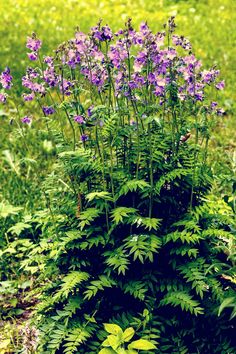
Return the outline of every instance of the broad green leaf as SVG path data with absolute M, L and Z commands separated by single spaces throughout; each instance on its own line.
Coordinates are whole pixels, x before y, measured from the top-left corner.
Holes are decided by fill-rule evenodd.
M 140 339 L 139 340 L 132 342 L 128 347 L 128 349 L 132 349 L 145 350 L 149 350 L 156 349 L 156 346 L 149 341 L 148 340 Z
M 116 350 L 119 346 L 121 344 L 120 341 L 119 337 L 118 337 L 115 335 L 112 334 L 108 336 L 107 339 L 108 340 L 110 345 L 112 348 L 112 349 Z
M 102 342 L 102 346 L 106 347 L 110 347 L 110 343 L 108 338 L 107 338 Z
M 131 340 L 135 333 L 134 329 L 131 327 L 128 328 L 124 331 L 123 336 L 122 335 L 124 341 L 127 342 L 129 342 Z
M 104 325 L 105 329 L 108 333 L 115 334 L 121 333 L 122 331 L 122 330 L 118 325 L 114 324 L 105 323 Z
M 98 354 L 116 354 L 116 352 L 112 349 L 108 348 L 104 348 L 100 351 L 99 352 Z
M 23 208 L 21 207 L 15 207 L 9 204 L 4 204 L 3 202 L 1 203 L 0 204 L 0 217 L 5 218 L 11 215 L 18 215 L 19 213 Z
M 119 348 L 116 350 L 117 354 L 127 354 L 127 350 L 126 350 L 123 348 Z

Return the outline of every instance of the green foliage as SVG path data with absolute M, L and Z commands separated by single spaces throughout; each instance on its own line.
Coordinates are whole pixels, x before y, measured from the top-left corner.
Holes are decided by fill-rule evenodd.
M 131 340 L 135 334 L 135 331 L 133 327 L 126 328 L 124 332 L 121 327 L 115 324 L 111 324 L 107 323 L 109 324 L 104 324 L 105 329 L 109 334 L 101 345 L 106 348 L 104 348 L 99 351 L 99 354 L 110 354 L 114 353 L 123 354 L 135 354 L 139 352 L 139 350 L 149 351 L 157 348 L 150 340 L 142 339 L 135 340 L 128 344 Z
M 148 347 L 146 340 L 157 345 L 160 353 L 174 352 L 178 350 L 187 353 L 195 350 L 211 352 L 216 345 L 218 351 L 227 350 L 232 352 L 234 345 L 232 338 L 232 330 L 228 321 L 231 315 L 228 311 L 227 306 L 231 307 L 235 292 L 234 287 L 235 238 L 230 228 L 234 224 L 232 210 L 226 203 L 211 195 L 204 197 L 209 189 L 210 178 L 203 184 L 202 180 L 195 178 L 195 190 L 192 207 L 189 204 L 192 186 L 190 173 L 176 174 L 175 163 L 158 162 L 154 165 L 157 180 L 163 179 L 164 183 L 158 191 L 143 183 L 128 187 L 119 167 L 113 169 L 114 192 L 112 191 L 110 175 L 110 164 L 105 166 L 106 189 L 96 166 L 93 173 L 93 159 L 90 153 L 77 155 L 68 152 L 66 156 L 75 156 L 68 160 L 61 154 L 62 164 L 58 163 L 56 172 L 64 182 L 67 175 L 80 169 L 79 185 L 81 205 L 79 215 L 76 209 L 77 195 L 65 187 L 66 193 L 56 188 L 50 190 L 50 198 L 56 202 L 61 197 L 61 203 L 53 206 L 54 223 L 50 224 L 45 216 L 44 232 L 48 235 L 58 235 L 49 243 L 41 243 L 40 247 L 31 251 L 29 257 L 31 261 L 23 265 L 29 267 L 36 262 L 43 264 L 41 280 L 51 279 L 50 283 L 44 285 L 35 323 L 43 335 L 39 345 L 41 351 L 51 350 L 69 353 L 93 353 L 103 343 L 100 353 L 134 353 L 141 349 L 147 352 L 155 348 Z M 179 148 L 179 164 L 183 164 L 192 159 L 193 150 L 191 144 Z M 172 146 L 171 139 L 162 137 L 167 152 Z M 138 336 L 127 347 L 126 340 L 134 333 Z M 153 208 L 150 216 L 150 192 L 153 198 Z M 172 168 L 173 172 L 172 178 L 166 179 Z M 143 167 L 139 175 L 147 175 Z M 81 165 L 81 158 L 89 160 Z M 108 335 L 102 330 L 103 322 Z M 39 261 L 39 256 L 43 253 L 44 258 Z M 133 330 L 126 331 L 131 325 Z M 220 333 L 216 339 L 215 332 Z M 143 144 L 143 155 L 146 148 Z M 88 166 L 92 166 L 88 174 Z M 172 184 L 166 189 L 166 184 Z
M 72 271 L 72 272 L 67 274 L 62 280 L 63 282 L 61 285 L 61 289 L 57 292 L 56 297 L 59 298 L 63 297 L 67 298 L 70 292 L 72 292 L 75 287 L 78 288 L 79 284 L 84 281 L 88 280 L 89 276 L 89 274 L 85 272 L 76 271 Z
M 161 306 L 166 305 L 177 306 L 181 306 L 182 311 L 183 310 L 190 311 L 191 314 L 195 314 L 196 316 L 200 314 L 203 314 L 203 308 L 200 307 L 198 302 L 192 299 L 192 296 L 191 296 L 186 292 L 181 291 L 177 292 L 172 291 L 167 293 L 161 301 L 160 304 Z

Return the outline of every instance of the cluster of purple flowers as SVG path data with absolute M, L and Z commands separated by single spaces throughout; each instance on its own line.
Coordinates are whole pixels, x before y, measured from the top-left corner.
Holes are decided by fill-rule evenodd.
M 91 30 L 91 34 L 93 38 L 97 39 L 97 40 L 102 42 L 103 41 L 111 41 L 113 37 L 113 34 L 109 26 L 107 25 L 101 27 L 99 22 L 98 26 L 92 27 Z
M 85 121 L 84 117 L 80 115 L 76 115 L 75 117 L 74 115 L 74 120 L 76 123 L 83 124 L 85 123 Z
M 219 71 L 213 67 L 209 70 L 202 70 L 202 63 L 192 54 L 190 41 L 184 37 L 173 34 L 175 27 L 173 19 L 169 23 L 169 29 L 154 34 L 146 23 L 141 23 L 139 30 L 134 30 L 129 20 L 125 28 L 114 34 L 108 25 L 102 26 L 100 22 L 87 34 L 78 31 L 72 39 L 57 48 L 55 57 L 46 56 L 40 64 L 40 68 L 28 67 L 25 75 L 22 79 L 22 84 L 29 91 L 22 95 L 24 101 L 31 101 L 35 98 L 43 97 L 52 89 L 58 90 L 61 100 L 67 100 L 67 96 L 75 97 L 75 92 L 79 87 L 90 88 L 90 92 L 98 96 L 105 91 L 105 98 L 109 96 L 106 92 L 109 88 L 115 100 L 124 98 L 133 101 L 138 105 L 146 105 L 148 95 L 154 99 L 156 104 L 162 105 L 170 99 L 170 85 L 175 86 L 176 96 L 180 104 L 187 102 L 200 102 L 204 101 L 207 87 L 213 84 L 217 90 L 222 90 L 225 85 L 224 81 L 218 81 Z M 27 40 L 26 47 L 30 49 L 29 58 L 34 61 L 40 59 L 39 52 L 43 42 L 33 34 Z M 12 77 L 10 73 L 10 69 L 6 68 L 0 76 L 0 82 L 5 90 L 12 86 Z M 52 115 L 55 111 L 54 102 L 52 106 L 46 106 L 42 107 L 44 115 Z M 224 111 L 212 103 L 209 107 L 209 111 L 221 115 Z M 76 123 L 85 124 L 86 120 L 84 116 L 78 114 L 73 118 Z M 6 92 L 1 92 L 0 101 L 5 102 L 7 97 Z M 92 115 L 92 110 L 91 106 L 88 110 L 88 119 Z M 178 47 L 182 48 L 179 55 Z
M 34 61 L 38 59 L 38 52 L 41 47 L 42 43 L 41 40 L 38 39 L 34 33 L 33 33 L 31 37 L 27 37 L 27 42 L 26 47 L 30 49 L 31 51 L 32 52 L 28 53 L 28 58 L 32 61 Z
M 55 109 L 51 106 L 45 106 L 41 109 L 43 109 L 43 114 L 44 112 L 45 116 L 51 115 L 55 113 Z
M 7 67 L 1 74 L 0 78 L 0 82 L 3 88 L 8 90 L 9 89 L 12 87 L 12 76 L 10 74 L 10 69 Z
M 180 101 L 184 101 L 190 98 L 197 101 L 203 101 L 206 87 L 216 80 L 219 74 L 218 70 L 213 69 L 200 71 L 202 65 L 193 54 L 189 54 L 192 45 L 185 37 L 176 35 L 171 33 L 171 43 L 165 48 L 166 32 L 152 33 L 146 22 L 141 24 L 139 31 L 135 31 L 130 24 L 125 29 L 113 34 L 108 25 L 104 26 L 98 25 L 92 28 L 89 35 L 77 31 L 74 39 L 70 40 L 67 45 L 58 50 L 58 57 L 65 72 L 67 67 L 71 69 L 79 68 L 81 74 L 94 86 L 100 91 L 104 90 L 105 85 L 113 83 L 115 90 L 115 95 L 119 97 L 124 96 L 133 99 L 138 99 L 137 91 L 148 87 L 160 100 L 161 105 L 166 98 L 167 87 L 173 81 L 178 82 L 178 96 Z M 72 79 L 57 73 L 52 58 L 47 56 L 44 61 L 47 66 L 43 73 L 43 78 L 49 87 L 54 87 L 58 86 L 63 95 L 70 95 L 75 83 Z M 37 52 L 41 45 L 41 41 L 34 36 L 27 41 L 27 47 Z M 177 50 L 178 45 L 188 54 L 182 56 L 178 55 Z M 223 89 L 223 81 L 215 84 L 217 89 Z M 106 42 L 106 47 L 102 47 L 103 42 Z M 36 84 L 36 90 L 41 89 Z M 35 87 L 30 89 L 34 91 Z M 110 43 L 114 38 L 114 42 Z
M 46 91 L 44 83 L 41 80 L 40 74 L 39 71 L 30 67 L 28 67 L 25 76 L 23 76 L 22 81 L 22 85 L 31 91 L 30 94 L 32 98 L 33 98 L 35 94 L 40 94 L 41 96 L 45 95 Z M 30 97 L 27 95 L 23 95 L 24 99 Z
M 12 79 L 13 79 L 10 73 L 10 70 L 7 66 L 4 71 L 1 73 L 0 78 L 0 84 L 1 84 L 3 89 L 8 90 L 12 87 Z M 7 95 L 4 90 L 1 92 L 0 93 L 0 101 L 1 103 L 5 103 L 7 99 Z
M 32 117 L 28 116 L 26 116 L 21 119 L 22 123 L 26 124 L 30 124 L 32 121 Z

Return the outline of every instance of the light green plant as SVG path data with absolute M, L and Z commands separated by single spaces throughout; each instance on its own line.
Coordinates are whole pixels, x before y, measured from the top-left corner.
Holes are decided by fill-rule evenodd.
M 104 348 L 99 351 L 99 354 L 136 354 L 140 351 L 151 351 L 158 348 L 154 345 L 152 341 L 145 339 L 141 338 L 133 341 L 131 341 L 134 335 L 135 335 L 135 331 L 133 327 L 126 328 L 124 331 L 116 324 L 110 324 L 106 323 L 108 324 L 104 324 L 105 329 L 108 334 L 107 338 L 101 344 Z

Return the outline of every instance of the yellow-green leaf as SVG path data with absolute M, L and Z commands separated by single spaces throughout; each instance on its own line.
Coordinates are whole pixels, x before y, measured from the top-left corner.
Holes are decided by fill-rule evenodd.
M 104 325 L 105 329 L 108 333 L 115 334 L 121 333 L 122 331 L 122 330 L 118 325 L 114 324 L 105 323 Z
M 156 349 L 156 346 L 154 344 L 147 340 L 141 339 L 138 340 L 133 342 L 128 346 L 128 349 L 132 349 L 145 350 L 149 350 Z
M 134 329 L 131 327 L 130 327 L 126 329 L 123 334 L 123 340 L 126 342 L 130 341 L 134 335 L 135 333 Z
M 100 352 L 99 350 L 99 354 L 116 354 L 116 353 L 113 349 L 107 348 L 103 348 Z

